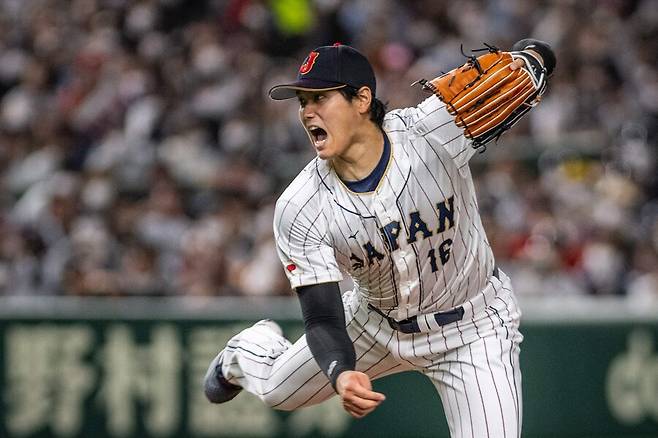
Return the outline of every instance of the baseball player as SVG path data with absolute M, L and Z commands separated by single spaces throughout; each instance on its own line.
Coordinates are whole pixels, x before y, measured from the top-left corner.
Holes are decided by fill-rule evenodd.
M 385 395 L 372 390 L 371 380 L 410 369 L 421 372 L 431 380 L 441 398 L 452 437 L 518 437 L 522 419 L 519 312 L 509 278 L 497 268 L 478 211 L 469 162 L 475 151 L 510 127 L 539 100 L 556 62 L 549 45 L 535 40 L 521 40 L 508 53 L 489 46 L 485 55 L 469 57 L 467 64 L 431 81 L 419 81 L 431 95 L 416 107 L 388 111 L 376 96 L 376 82 L 372 67 L 363 55 L 348 45 L 323 46 L 311 51 L 300 67 L 296 82 L 273 87 L 268 94 L 274 99 L 298 98 L 300 120 L 317 155 L 296 177 L 277 201 L 274 223 L 277 250 L 291 284 L 300 300 L 306 334 L 291 345 L 274 321 L 263 320 L 233 337 L 210 365 L 205 378 L 205 393 L 212 403 L 225 403 L 244 389 L 275 409 L 290 410 L 319 403 L 338 393 L 346 412 L 361 419 L 385 400 Z M 338 284 L 346 273 L 353 279 L 354 289 L 341 295 Z

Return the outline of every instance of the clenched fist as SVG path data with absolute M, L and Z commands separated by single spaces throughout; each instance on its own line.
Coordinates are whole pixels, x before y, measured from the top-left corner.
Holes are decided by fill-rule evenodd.
M 344 409 L 352 416 L 356 418 L 361 418 L 370 413 L 386 399 L 384 394 L 372 391 L 372 384 L 368 375 L 364 373 L 356 371 L 344 371 L 338 377 L 336 381 L 336 390 L 341 398 Z

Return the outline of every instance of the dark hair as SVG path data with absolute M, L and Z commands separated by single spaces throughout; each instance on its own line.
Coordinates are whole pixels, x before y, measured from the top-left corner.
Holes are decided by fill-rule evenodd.
M 386 112 L 386 105 L 380 100 L 373 96 L 369 110 L 370 116 L 370 120 L 374 122 L 382 130 L 383 122 Z M 347 86 L 337 90 L 349 101 L 351 102 L 357 95 L 358 90 L 353 87 Z

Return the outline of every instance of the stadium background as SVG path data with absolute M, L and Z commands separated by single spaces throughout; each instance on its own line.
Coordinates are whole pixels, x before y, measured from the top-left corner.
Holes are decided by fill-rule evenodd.
M 298 123 L 295 103 L 271 103 L 264 95 L 272 83 L 289 79 L 310 47 L 339 41 L 357 46 L 371 58 L 378 76 L 378 93 L 392 108 L 417 103 L 424 94 L 408 85 L 420 78 L 430 78 L 463 62 L 459 47 L 478 48 L 485 42 L 504 47 L 527 35 L 552 43 L 559 63 L 544 101 L 522 123 L 473 161 L 483 219 L 500 267 L 510 274 L 524 306 L 525 436 L 658 436 L 658 215 L 656 165 L 658 114 L 658 2 L 654 0 L 557 1 L 227 0 L 0 0 L 0 436 L 264 436 L 277 435 L 446 436 L 442 412 L 427 412 L 433 395 L 425 383 L 409 375 L 380 382 L 393 394 L 380 414 L 353 424 L 334 405 L 278 417 L 243 395 L 232 409 L 203 404 L 197 387 L 207 363 L 234 328 L 268 315 L 285 319 L 289 335 L 299 333 L 298 309 L 274 251 L 271 222 L 275 197 L 313 154 Z

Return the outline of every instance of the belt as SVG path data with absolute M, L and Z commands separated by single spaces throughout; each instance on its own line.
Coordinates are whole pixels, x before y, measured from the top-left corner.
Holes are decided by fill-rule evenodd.
M 368 308 L 374 311 L 387 320 L 391 328 L 406 334 L 415 333 L 420 333 L 421 331 L 417 320 L 417 316 L 414 316 L 401 321 L 398 321 L 386 315 L 379 309 L 368 303 Z M 461 320 L 464 314 L 464 310 L 462 306 L 460 306 L 449 311 L 435 313 L 432 316 L 440 326 L 446 325 L 457 321 Z
M 383 313 L 382 311 L 371 304 L 368 304 L 368 308 L 374 311 L 387 320 L 391 328 L 406 334 L 417 333 L 421 332 L 416 316 L 411 317 L 404 320 L 398 321 Z M 464 312 L 463 305 L 447 311 L 434 313 L 432 316 L 440 327 L 455 322 L 459 321 L 463 318 Z M 493 276 L 499 279 L 499 271 L 497 267 L 494 267 Z

